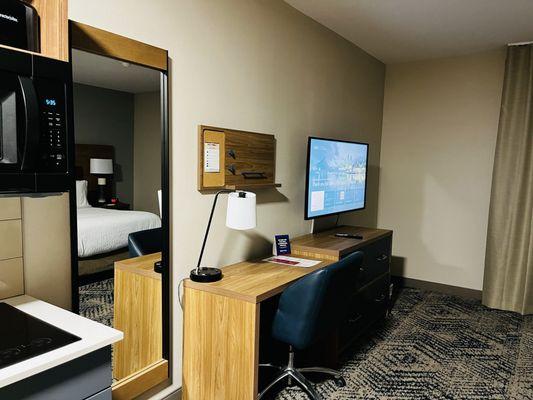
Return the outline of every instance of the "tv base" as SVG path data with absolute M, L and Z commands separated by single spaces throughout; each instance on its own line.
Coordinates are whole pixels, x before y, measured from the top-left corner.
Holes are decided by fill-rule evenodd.
M 333 215 L 320 217 L 313 219 L 312 222 L 311 232 L 309 233 L 315 234 L 330 230 L 336 228 L 338 220 L 338 215 Z

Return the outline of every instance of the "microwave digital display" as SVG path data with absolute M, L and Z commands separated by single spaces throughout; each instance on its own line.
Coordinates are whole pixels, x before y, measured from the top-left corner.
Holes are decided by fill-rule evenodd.
M 48 106 L 56 106 L 57 104 L 57 103 L 56 99 L 47 99 L 49 98 L 45 99 L 45 104 Z

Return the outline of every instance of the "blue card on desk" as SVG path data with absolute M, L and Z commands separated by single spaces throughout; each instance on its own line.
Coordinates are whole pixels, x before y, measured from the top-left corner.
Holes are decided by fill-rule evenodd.
M 276 235 L 275 238 L 276 251 L 276 255 L 281 255 L 290 254 L 291 252 L 289 235 Z

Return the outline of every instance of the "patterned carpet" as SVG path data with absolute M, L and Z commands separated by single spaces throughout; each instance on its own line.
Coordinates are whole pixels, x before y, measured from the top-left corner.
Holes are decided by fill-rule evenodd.
M 533 316 L 523 317 L 517 314 L 487 309 L 478 302 L 432 292 L 426 292 L 413 289 L 403 289 L 396 303 L 391 318 L 353 346 L 346 356 L 341 370 L 347 382 L 346 388 L 337 388 L 331 380 L 320 384 L 316 387 L 324 399 L 409 400 L 433 399 L 438 400 L 462 399 L 467 400 L 533 400 Z M 307 400 L 307 396 L 293 386 L 279 393 L 275 400 Z
M 86 285 L 80 287 L 80 315 L 111 327 L 113 326 L 113 278 L 102 281 Z

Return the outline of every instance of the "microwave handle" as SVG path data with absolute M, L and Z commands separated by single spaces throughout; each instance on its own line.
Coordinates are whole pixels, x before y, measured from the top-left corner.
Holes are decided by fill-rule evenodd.
M 24 124 L 24 146 L 22 156 L 21 168 L 23 171 L 34 170 L 36 165 L 40 137 L 39 126 L 39 114 L 37 94 L 33 82 L 29 77 L 19 76 L 19 80 L 25 109 L 24 114 L 25 123 Z

